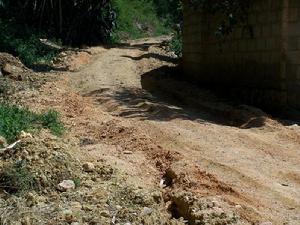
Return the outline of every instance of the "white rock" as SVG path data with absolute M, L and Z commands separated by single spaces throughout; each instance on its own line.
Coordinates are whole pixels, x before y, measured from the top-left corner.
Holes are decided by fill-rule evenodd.
M 95 169 L 95 167 L 93 163 L 88 162 L 84 164 L 83 165 L 83 170 L 86 172 L 93 172 Z
M 62 181 L 61 183 L 59 183 L 57 188 L 59 188 L 57 189 L 64 192 L 70 190 L 74 190 L 76 186 L 75 185 L 74 181 L 72 180 L 66 180 Z
M 80 225 L 80 223 L 78 222 L 72 222 L 71 225 Z
M 0 145 L 4 146 L 5 148 L 7 146 L 7 142 L 5 138 L 1 136 L 0 137 Z
M 235 205 L 235 208 L 238 209 L 242 209 L 242 206 L 240 205 Z
M 143 212 L 142 210 L 142 215 L 145 216 L 146 215 L 150 215 L 154 210 L 152 208 L 144 207 Z
M 28 133 L 24 131 L 21 131 L 19 137 L 19 139 L 26 139 L 33 138 L 32 134 Z
M 165 180 L 163 179 L 161 179 L 159 184 L 160 188 L 165 188 L 166 187 L 165 182 Z
M 20 68 L 16 66 L 6 63 L 3 67 L 2 70 L 3 74 L 10 74 L 23 72 L 24 71 Z
M 67 53 L 63 52 L 62 51 L 59 55 L 62 57 L 68 56 L 67 55 Z

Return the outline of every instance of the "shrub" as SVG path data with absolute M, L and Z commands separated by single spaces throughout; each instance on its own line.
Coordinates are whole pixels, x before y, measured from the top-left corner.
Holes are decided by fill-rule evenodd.
M 91 44 L 97 42 L 104 41 L 108 38 L 112 28 L 114 26 L 115 14 L 110 4 L 110 0 L 69 0 L 65 1 L 59 0 L 44 1 L 30 0 L 0 0 L 4 4 L 0 4 L 0 14 L 2 18 L 13 19 L 19 24 L 23 26 L 29 26 L 34 28 L 39 32 L 45 33 L 48 35 L 62 40 L 64 44 L 71 45 Z
M 36 113 L 32 112 L 27 109 L 18 106 L 5 103 L 0 103 L 0 135 L 6 138 L 7 142 L 12 142 L 16 140 L 21 131 L 29 131 L 33 132 L 42 128 L 49 129 L 53 134 L 57 135 L 61 135 L 64 130 L 64 126 L 59 120 L 59 114 L 52 110 L 42 113 Z
M 181 34 L 177 33 L 179 34 L 174 35 L 174 36 L 170 42 L 169 43 L 169 50 L 173 52 L 179 57 L 183 56 L 182 55 L 182 38 Z
M 36 31 L 25 26 L 19 25 L 11 21 L 10 22 L 0 19 L 0 51 L 8 52 L 20 58 L 23 63 L 28 67 L 32 67 L 36 64 L 43 63 L 48 63 L 58 54 L 58 50 L 50 48 L 40 42 L 39 37 Z
M 117 15 L 116 24 L 113 35 L 113 39 L 132 39 L 150 36 L 156 36 L 168 33 L 169 30 L 165 27 L 163 21 L 162 23 L 157 15 L 155 7 L 152 0 L 113 0 L 112 3 Z

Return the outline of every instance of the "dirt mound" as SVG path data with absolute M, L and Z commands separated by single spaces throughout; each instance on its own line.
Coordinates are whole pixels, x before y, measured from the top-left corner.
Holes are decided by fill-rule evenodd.
M 235 224 L 243 224 L 239 221 L 239 217 L 234 211 L 234 209 L 230 210 L 230 207 L 220 200 L 215 197 L 198 197 L 188 192 L 175 192 L 171 194 L 170 201 L 169 209 L 171 213 L 174 218 L 178 218 L 182 217 L 187 220 L 189 225 L 199 225 L 206 224 L 215 225 L 224 224 L 228 225 Z
M 146 225 L 159 224 L 184 224 L 175 219 L 171 219 L 169 214 L 165 208 L 163 200 L 159 191 L 154 189 L 144 190 L 127 184 L 123 176 L 110 166 L 103 161 L 98 162 L 91 170 L 85 170 L 82 162 L 72 156 L 73 149 L 78 147 L 52 135 L 45 131 L 32 138 L 28 138 L 22 141 L 21 144 L 14 149 L 2 153 L 1 158 L 1 163 L 0 186 L 1 191 L 0 206 L 0 224 L 69 224 L 73 223 L 86 224 L 123 224 L 127 223 L 138 224 L 142 223 Z M 64 180 L 73 181 L 76 187 L 67 191 L 63 191 L 58 188 L 58 184 Z M 17 182 L 11 183 L 12 179 Z
M 23 69 L 27 69 L 26 68 L 19 59 L 11 55 L 11 54 L 0 52 L 0 68 L 2 68 L 6 63 L 7 65 L 7 63 L 18 67 Z

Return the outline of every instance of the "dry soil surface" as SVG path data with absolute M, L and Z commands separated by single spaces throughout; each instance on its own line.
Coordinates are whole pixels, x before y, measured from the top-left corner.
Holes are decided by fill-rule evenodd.
M 95 114 L 86 120 L 93 121 L 93 126 L 88 129 L 84 124 L 78 125 L 82 135 L 86 135 L 87 140 L 101 140 L 101 143 L 90 145 L 90 155 L 96 159 L 100 153 L 111 162 L 130 174 L 132 182 L 138 182 L 140 186 L 158 185 L 161 176 L 167 188 L 185 190 L 205 196 L 217 196 L 236 208 L 245 221 L 258 224 L 269 221 L 275 224 L 300 225 L 300 127 L 296 125 L 284 125 L 278 121 L 263 114 L 263 122 L 258 126 L 229 126 L 225 118 L 217 118 L 209 112 L 176 104 L 176 99 L 162 98 L 143 89 L 141 77 L 165 65 L 174 66 L 174 58 L 159 47 L 164 38 L 140 40 L 112 48 L 99 48 L 97 54 L 93 55 L 91 62 L 81 70 L 68 75 L 72 85 L 92 107 L 96 108 L 99 115 Z M 108 133 L 98 134 L 95 130 L 103 130 L 99 124 L 103 120 L 108 121 Z M 74 120 L 81 124 L 80 112 Z M 108 150 L 104 145 L 119 147 Z M 119 150 L 124 153 L 121 159 L 117 155 Z M 117 127 L 115 131 L 112 127 Z M 257 118 L 248 118 L 252 120 Z
M 61 137 L 55 137 L 47 133 L 35 134 L 12 152 L 0 154 L 0 170 L 6 169 L 5 164 L 11 164 L 21 159 L 26 160 L 32 172 L 36 173 L 42 186 L 42 190 L 19 197 L 0 191 L 0 224 L 72 224 L 167 225 L 220 225 L 239 224 L 272 225 L 300 225 L 300 127 L 292 122 L 276 120 L 258 109 L 247 106 L 234 105 L 218 98 L 208 91 L 199 89 L 192 85 L 172 78 L 172 70 L 166 70 L 165 66 L 175 68 L 177 59 L 165 50 L 162 43 L 169 37 L 162 37 L 132 41 L 113 47 L 93 47 L 72 54 L 64 53 L 58 62 L 72 71 L 57 73 L 37 73 L 27 70 L 1 78 L 12 84 L 16 93 L 12 95 L 11 88 L 5 88 L 13 101 L 37 111 L 47 110 L 53 108 L 60 112 L 68 131 Z M 77 188 L 69 192 L 59 192 L 56 187 L 63 179 L 74 179 L 82 181 Z M 88 162 L 94 165 L 93 171 L 86 171 L 83 166 Z

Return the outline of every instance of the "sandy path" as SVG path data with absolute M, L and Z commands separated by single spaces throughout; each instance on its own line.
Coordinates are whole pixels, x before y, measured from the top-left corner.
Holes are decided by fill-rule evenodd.
M 242 206 L 240 210 L 244 217 L 254 222 L 259 222 L 271 221 L 275 224 L 300 225 L 300 128 L 296 126 L 284 126 L 270 119 L 266 125 L 258 128 L 244 129 L 232 126 L 225 126 L 211 120 L 205 120 L 205 112 L 188 110 L 165 102 L 142 89 L 141 80 L 141 75 L 151 70 L 171 63 L 161 59 L 151 43 L 158 43 L 162 40 L 150 39 L 136 42 L 131 45 L 116 48 L 104 49 L 94 58 L 92 63 L 79 72 L 70 74 L 74 85 L 83 95 L 92 98 L 97 106 L 102 110 L 144 132 L 165 148 L 171 151 L 178 152 L 182 155 L 182 170 L 190 174 L 191 179 L 197 179 L 198 174 L 194 167 L 213 175 L 218 181 L 223 182 L 232 188 L 235 194 L 229 193 L 220 188 L 215 189 L 211 188 L 211 194 L 221 195 L 226 200 Z M 201 193 L 201 186 L 196 186 Z

